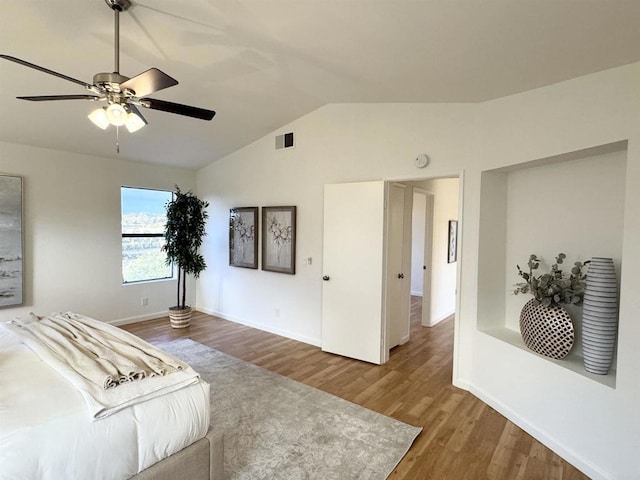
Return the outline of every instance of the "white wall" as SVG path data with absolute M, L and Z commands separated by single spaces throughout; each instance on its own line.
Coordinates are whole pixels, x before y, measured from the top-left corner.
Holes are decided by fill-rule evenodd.
M 196 172 L 127 162 L 112 158 L 101 158 L 0 142 L 0 173 L 22 176 L 24 197 L 24 255 L 25 305 L 0 310 L 0 320 L 8 320 L 28 312 L 43 313 L 72 310 L 110 323 L 153 318 L 167 314 L 167 307 L 175 303 L 175 280 L 138 284 L 122 285 L 120 187 L 125 186 L 170 189 L 177 183 L 183 189 L 194 189 Z M 195 282 L 191 281 L 190 296 L 192 302 L 195 297 Z M 148 306 L 141 307 L 141 297 L 148 297 Z
M 198 284 L 198 308 L 312 343 L 319 343 L 321 330 L 322 186 L 326 183 L 379 179 L 400 180 L 463 175 L 463 217 L 459 226 L 461 235 L 459 308 L 456 317 L 454 382 L 474 392 L 594 478 L 627 479 L 638 478 L 640 471 L 635 457 L 640 446 L 640 416 L 638 412 L 640 357 L 636 347 L 640 339 L 640 322 L 635 321 L 640 311 L 639 281 L 632 274 L 640 269 L 640 109 L 639 103 L 640 64 L 633 64 L 498 100 L 473 105 L 351 104 L 327 105 L 272 133 L 296 132 L 296 148 L 275 153 L 273 136 L 268 136 L 199 171 L 197 192 L 214 205 L 204 252 L 211 265 Z M 622 257 L 620 332 L 616 389 L 607 387 L 479 331 L 477 325 L 481 171 L 516 164 L 626 139 L 628 143 Z M 298 251 L 297 274 L 293 276 L 228 267 L 227 262 L 229 207 L 277 205 L 298 205 Z M 413 158 L 423 151 L 433 159 L 426 171 L 414 169 Z M 301 262 L 306 256 L 314 259 L 309 267 Z

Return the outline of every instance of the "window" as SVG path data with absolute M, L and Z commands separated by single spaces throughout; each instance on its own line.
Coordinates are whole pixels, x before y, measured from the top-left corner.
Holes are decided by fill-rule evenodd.
M 173 267 L 165 264 L 165 254 L 160 250 L 164 244 L 164 228 L 166 221 L 165 204 L 172 199 L 172 192 L 168 191 L 146 189 L 127 187 L 121 187 L 122 228 L 122 267 L 123 283 L 128 283 L 173 278 Z

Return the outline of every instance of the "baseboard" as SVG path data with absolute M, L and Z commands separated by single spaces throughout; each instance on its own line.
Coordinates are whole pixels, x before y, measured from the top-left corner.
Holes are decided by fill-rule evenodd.
M 440 317 L 436 320 L 434 321 L 432 320 L 429 325 L 425 325 L 428 327 L 432 327 L 445 320 L 449 318 L 453 315 L 455 314 L 455 310 L 454 310 L 449 313 L 445 315 Z
M 119 319 L 106 322 L 108 323 L 117 326 L 123 325 L 145 321 L 159 318 L 164 317 L 168 317 L 168 309 L 162 311 L 138 316 Z
M 495 398 L 476 386 L 465 381 L 459 381 L 460 388 L 466 389 L 475 396 L 532 436 L 593 480 L 614 480 L 614 477 L 600 469 L 568 447 L 543 431 L 539 429 L 518 415 L 518 414 Z
M 453 386 L 454 386 L 460 389 L 471 392 L 471 387 L 469 383 L 465 380 L 457 378 L 453 378 L 452 381 Z M 476 396 L 478 395 L 473 394 Z
M 297 333 L 252 321 L 226 314 L 225 313 L 202 307 L 196 307 L 198 311 L 222 318 L 223 319 L 271 333 L 318 347 L 321 347 L 321 340 L 297 334 Z

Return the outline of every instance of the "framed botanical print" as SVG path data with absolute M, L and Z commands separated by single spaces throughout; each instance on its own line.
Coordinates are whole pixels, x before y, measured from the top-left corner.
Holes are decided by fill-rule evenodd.
M 448 263 L 452 263 L 456 262 L 457 258 L 457 230 L 458 228 L 456 220 L 449 220 L 448 239 Z
M 262 207 L 262 269 L 266 271 L 295 274 L 296 218 L 296 206 L 281 206 L 279 207 Z
M 233 266 L 256 269 L 258 268 L 258 207 L 241 207 L 231 209 L 229 223 L 229 264 Z

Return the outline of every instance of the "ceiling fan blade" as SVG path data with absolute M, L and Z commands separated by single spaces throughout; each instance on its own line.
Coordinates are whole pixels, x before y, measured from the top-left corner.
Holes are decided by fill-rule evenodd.
M 141 100 L 147 108 L 153 109 L 200 119 L 205 120 L 210 120 L 215 116 L 216 112 L 211 110 L 207 110 L 202 108 L 185 105 L 151 98 L 145 98 Z
M 92 85 L 82 81 L 37 65 L 31 63 L 15 57 L 7 55 L 0 54 L 0 58 L 2 58 L 22 65 L 63 79 L 80 85 L 86 88 L 90 88 Z
M 50 95 L 46 96 L 21 96 L 16 98 L 24 100 L 35 101 L 40 101 L 63 100 L 90 100 L 94 101 L 101 100 L 101 97 L 92 95 Z
M 146 124 L 144 125 L 148 124 L 147 120 L 145 118 L 137 107 L 133 104 L 128 104 L 128 108 L 136 115 Z
M 136 97 L 142 97 L 152 93 L 178 84 L 178 81 L 156 68 L 152 68 L 122 83 L 120 86 L 121 91 L 125 89 L 130 89 L 134 91 Z

